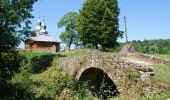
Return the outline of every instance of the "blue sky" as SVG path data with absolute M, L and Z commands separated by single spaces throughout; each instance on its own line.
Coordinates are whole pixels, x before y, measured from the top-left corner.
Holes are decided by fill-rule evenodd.
M 118 0 L 119 4 L 120 10 L 119 22 L 120 30 L 124 30 L 123 25 L 123 16 L 127 16 L 127 22 L 128 36 L 129 40 L 134 40 L 155 39 L 166 39 L 170 38 L 170 0 Z M 81 9 L 83 4 L 86 0 L 39 0 L 34 6 L 34 11 L 32 12 L 34 16 L 32 20 L 32 25 L 31 25 L 33 30 L 35 29 L 37 18 L 40 17 L 41 19 L 45 19 L 45 20 L 49 34 L 59 39 L 59 35 L 63 30 L 64 32 L 64 28 L 57 28 L 57 22 L 61 19 L 63 15 L 71 11 L 75 11 L 78 12 L 80 8 Z M 124 37 L 123 39 L 119 39 L 120 43 L 121 42 L 125 41 Z M 23 44 L 21 44 L 20 47 L 23 47 Z

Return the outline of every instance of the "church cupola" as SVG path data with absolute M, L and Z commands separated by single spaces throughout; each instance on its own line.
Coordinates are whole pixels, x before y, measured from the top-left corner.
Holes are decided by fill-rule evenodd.
M 36 32 L 39 32 L 41 29 L 41 21 L 39 17 L 37 21 Z
M 42 23 L 41 27 L 43 27 L 41 28 L 46 30 L 46 27 L 44 19 L 42 22 Z
M 46 29 L 45 21 L 43 20 L 41 24 L 41 27 L 40 34 L 48 34 L 47 30 Z

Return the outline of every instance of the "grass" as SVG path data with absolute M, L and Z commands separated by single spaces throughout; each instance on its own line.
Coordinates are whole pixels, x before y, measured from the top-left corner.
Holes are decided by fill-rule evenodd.
M 70 76 L 66 73 L 61 71 L 60 67 L 58 65 L 55 61 L 56 59 L 63 58 L 71 57 L 76 53 L 61 54 L 45 52 L 22 51 L 21 51 L 20 54 L 23 58 L 23 60 L 21 64 L 20 65 L 20 71 L 14 75 L 14 76 L 11 80 L 11 84 L 18 88 L 20 91 L 20 89 L 24 90 L 24 96 L 23 93 L 19 94 L 17 94 L 18 96 L 20 95 L 24 97 L 25 98 L 31 97 L 33 99 L 39 99 L 37 100 L 46 99 L 53 99 L 57 97 L 60 97 L 60 93 L 66 88 L 70 89 L 71 94 L 70 95 L 76 98 L 82 98 L 87 97 L 85 96 L 92 97 L 87 93 L 89 92 L 87 87 L 86 84 L 79 84 L 81 83 L 74 79 L 76 78 L 72 76 Z M 82 54 L 81 52 L 80 55 Z M 37 71 L 40 70 L 42 71 Z
M 65 56 L 65 58 L 71 58 L 75 56 L 79 56 L 90 55 L 94 54 L 99 55 L 117 55 L 120 53 L 114 52 L 101 52 L 91 51 L 87 51 L 81 50 L 83 51 L 79 50 L 81 51 L 77 51 L 65 52 L 60 52 L 56 54 L 66 55 Z
M 26 58 L 30 59 L 34 57 L 39 56 L 48 55 L 49 57 L 54 56 L 54 59 L 61 58 L 71 58 L 75 56 L 81 56 L 94 54 L 99 55 L 119 55 L 119 53 L 117 52 L 101 52 L 86 50 L 88 51 L 82 50 L 78 50 L 80 51 L 76 51 L 64 52 L 50 53 L 52 52 L 43 52 L 29 51 L 21 51 L 20 53 L 21 55 L 26 57 Z
M 30 67 L 36 67 L 43 66 L 46 68 L 41 71 L 42 72 L 35 73 L 31 72 L 29 75 L 29 77 L 26 77 L 21 73 L 17 74 L 16 75 L 12 80 L 13 84 L 18 84 L 19 88 L 20 86 L 25 84 L 25 87 L 22 88 L 27 89 L 25 88 L 30 87 L 30 90 L 34 93 L 37 98 L 39 97 L 46 96 L 48 97 L 48 95 L 53 98 L 55 98 L 56 94 L 62 91 L 63 90 L 59 91 L 61 90 L 56 91 L 56 89 L 63 89 L 62 85 L 63 86 L 70 87 L 74 90 L 77 90 L 73 88 L 77 88 L 77 83 L 71 82 L 75 80 L 71 80 L 67 77 L 65 77 L 66 75 L 66 73 L 61 71 L 59 67 L 56 63 L 54 63 L 53 59 L 67 58 L 71 58 L 75 56 L 81 56 L 94 54 L 99 55 L 119 55 L 119 53 L 113 52 L 106 52 L 86 51 L 82 51 L 62 52 L 58 53 L 40 52 L 23 51 L 19 53 L 27 59 L 30 59 L 27 61 L 31 64 L 27 66 L 26 65 L 27 62 L 24 63 L 27 68 Z M 155 97 L 157 97 L 160 99 L 152 99 L 155 100 L 163 100 L 167 98 L 170 98 L 170 64 L 160 64 L 158 65 L 154 65 L 153 68 L 155 74 L 151 79 L 151 81 L 155 84 L 161 89 L 162 89 L 162 93 L 161 93 Z M 132 71 L 128 71 L 128 73 L 129 77 L 136 80 L 137 79 L 140 77 L 140 74 L 136 72 Z M 170 55 L 151 55 L 154 56 L 159 57 L 165 59 L 169 59 L 170 61 Z M 145 98 L 141 100 L 152 100 L 151 98 L 147 97 L 143 97 L 141 98 Z M 125 99 L 127 98 L 132 98 L 129 96 L 125 97 Z M 27 80 L 27 78 L 31 79 L 29 80 Z M 71 85 L 76 85 L 74 86 L 69 86 Z M 120 100 L 124 100 L 124 99 L 120 99 Z M 62 86 L 61 87 L 61 88 L 58 87 Z M 46 59 L 49 58 L 51 59 Z M 21 69 L 24 70 L 26 69 Z M 58 82 L 60 83 L 55 83 Z M 45 58 L 45 62 L 44 60 Z
M 140 79 L 140 73 L 136 71 L 127 70 L 127 71 L 129 78 L 134 79 L 135 80 Z
M 169 88 L 170 90 L 170 64 L 162 65 L 164 64 L 160 64 L 158 65 L 154 65 L 154 69 L 152 70 L 154 70 L 154 74 L 155 74 L 152 78 L 153 81 L 158 85 L 163 88 Z
M 163 54 L 147 54 L 154 57 L 158 57 L 164 59 L 170 60 L 170 55 L 166 54 L 162 55 Z
M 31 76 L 30 76 L 33 81 L 38 81 L 45 80 L 46 81 L 51 78 L 55 77 L 59 77 L 60 75 L 64 75 L 65 73 L 60 71 L 60 68 L 57 66 L 52 66 L 50 67 L 45 71 L 43 73 L 35 74 L 31 74 Z
M 169 92 L 170 88 L 170 64 L 160 64 L 156 65 L 153 65 L 154 76 L 151 77 L 151 79 L 152 83 L 156 85 L 159 89 L 161 92 L 159 94 L 152 97 L 147 97 L 147 100 L 167 100 L 165 99 L 170 98 L 170 90 Z
M 34 57 L 37 56 L 46 55 L 46 54 L 50 55 L 54 55 L 54 53 L 45 52 L 41 52 L 31 51 L 22 51 L 21 50 L 20 55 L 25 57 L 29 59 Z

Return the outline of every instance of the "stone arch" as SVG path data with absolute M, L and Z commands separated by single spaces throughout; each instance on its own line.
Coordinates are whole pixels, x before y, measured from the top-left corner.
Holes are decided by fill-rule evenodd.
M 103 98 L 107 98 L 109 96 L 115 96 L 119 93 L 118 90 L 118 89 L 115 83 L 109 76 L 106 72 L 105 74 L 105 71 L 99 68 L 93 67 L 89 67 L 81 71 L 81 73 L 79 73 L 78 80 L 81 81 L 87 82 L 88 86 L 89 86 L 91 91 L 93 95 L 98 96 L 102 96 Z M 107 89 L 108 91 L 104 93 L 104 89 L 105 90 Z

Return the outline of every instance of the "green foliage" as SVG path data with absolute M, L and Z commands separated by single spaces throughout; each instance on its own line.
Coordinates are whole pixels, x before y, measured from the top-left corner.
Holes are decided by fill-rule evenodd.
M 164 90 L 160 92 L 159 95 L 151 96 L 143 97 L 140 99 L 138 100 L 165 100 L 169 98 L 170 98 L 170 91 L 164 91 Z
M 20 100 L 18 99 L 31 100 L 42 100 L 46 99 L 50 100 L 57 99 L 61 96 L 62 93 L 65 89 L 70 91 L 68 95 L 71 99 L 76 100 L 91 100 L 95 99 L 91 94 L 91 93 L 86 83 L 82 83 L 78 81 L 75 79 L 75 75 L 69 75 L 66 73 L 61 71 L 61 68 L 55 63 L 56 59 L 64 57 L 68 57 L 84 55 L 92 54 L 101 55 L 106 55 L 106 54 L 110 55 L 113 53 L 91 52 L 84 51 L 78 52 L 68 52 L 68 54 L 65 53 L 61 55 L 62 54 L 56 54 L 44 52 L 34 52 L 22 51 L 24 52 L 20 52 L 20 53 L 22 60 L 23 61 L 18 64 L 20 65 L 19 69 L 16 74 L 12 77 L 11 81 L 8 81 L 11 90 L 10 91 L 10 96 L 4 95 L 6 96 L 2 99 L 15 99 Z M 154 66 L 154 70 L 155 76 L 153 76 L 151 80 L 152 80 L 154 84 L 155 84 L 162 89 L 162 92 L 152 97 L 143 97 L 144 99 L 145 100 L 146 98 L 150 100 L 163 100 L 169 98 L 170 98 L 169 87 L 169 79 L 169 64 L 165 65 L 156 65 Z M 104 98 L 108 98 L 112 97 L 117 94 L 117 91 L 113 91 L 116 89 L 111 86 L 106 84 L 104 84 L 100 89 L 97 96 L 102 99 Z M 135 71 L 126 70 L 124 71 L 128 73 L 129 78 L 127 78 L 125 85 L 130 86 L 134 82 L 140 86 L 134 89 L 134 91 L 140 89 L 142 85 L 135 81 L 139 79 L 140 75 L 141 74 Z M 40 65 L 44 66 L 45 65 L 50 66 L 45 69 L 37 73 L 37 71 L 35 74 L 33 67 L 35 67 L 37 63 L 40 67 Z M 128 94 L 129 93 L 132 93 L 133 90 L 129 90 Z M 105 64 L 109 64 L 111 62 L 105 62 Z M 140 94 L 140 90 L 136 92 L 138 93 L 139 92 Z M 34 60 L 35 64 L 32 64 Z M 32 60 L 34 59 L 32 58 L 38 58 L 36 59 Z M 52 59 L 53 60 L 48 60 L 48 59 Z M 132 98 L 134 95 L 133 96 L 128 98 Z
M 30 30 L 29 24 L 31 23 L 29 19 L 34 17 L 32 15 L 30 12 L 32 11 L 33 4 L 38 0 L 18 0 L 20 1 L 13 0 L 1 0 L 0 5 L 0 24 L 0 33 L 1 31 L 0 37 L 1 41 L 0 43 L 1 47 L 0 52 L 5 52 L 12 49 L 16 47 L 20 41 L 21 37 L 26 35 L 26 36 L 30 35 L 29 28 Z
M 81 83 L 77 81 L 74 77 L 71 77 L 66 74 L 60 74 L 60 76 L 56 77 L 51 77 L 51 75 L 50 75 L 48 79 L 46 79 L 43 81 L 37 82 L 39 81 L 35 82 L 34 81 L 34 85 L 32 91 L 35 95 L 36 98 L 39 99 L 43 99 L 41 98 L 48 99 L 53 99 L 60 96 L 61 92 L 65 89 L 69 89 L 71 94 L 69 94 L 73 97 L 80 98 L 84 98 L 89 95 L 87 85 L 85 83 Z M 50 74 L 52 74 L 53 73 L 48 73 Z
M 151 54 L 170 54 L 170 39 L 162 40 L 164 39 L 159 39 L 157 40 L 151 40 L 137 41 L 132 41 L 132 43 L 139 52 Z
M 160 93 L 152 97 L 148 97 L 147 96 L 148 100 L 165 100 L 169 98 L 170 98 L 170 90 L 169 92 L 170 86 L 170 76 L 169 78 L 170 74 L 170 64 L 165 64 L 167 65 L 158 64 L 160 65 L 153 65 L 154 76 L 151 77 L 151 81 L 158 86 L 161 91 Z
M 168 54 L 148 54 L 151 56 L 160 58 L 170 60 L 170 55 Z
M 15 90 L 16 92 L 18 88 L 16 88 L 16 87 L 12 85 L 8 82 L 15 73 L 19 71 L 18 68 L 19 70 L 19 66 L 23 57 L 19 56 L 17 52 L 15 51 L 11 51 L 7 53 L 3 53 L 0 57 L 0 99 L 9 99 L 15 97 Z M 21 91 L 23 90 L 18 90 Z
M 119 11 L 118 4 L 117 0 L 86 0 L 84 4 L 82 10 L 81 8 L 80 14 L 78 17 L 78 21 L 77 30 L 79 34 L 80 41 L 82 41 L 83 45 L 91 44 L 97 48 L 95 49 L 98 49 L 98 45 L 101 45 L 103 49 L 107 48 L 111 48 L 115 47 L 118 43 L 117 42 L 117 38 L 122 36 L 122 32 L 120 30 L 119 32 L 118 19 Z
M 105 84 L 101 86 L 99 93 L 99 98 L 104 99 L 108 99 L 114 97 L 112 96 L 117 96 L 118 94 L 118 90 L 117 92 L 116 86 L 114 89 L 112 85 L 110 86 L 106 84 Z
M 14 74 L 16 75 L 12 78 L 11 83 L 15 85 L 17 88 L 27 89 L 29 86 L 31 82 L 30 77 L 29 79 L 29 74 L 23 73 L 17 73 L 19 74 Z
M 130 79 L 134 79 L 135 80 L 139 79 L 141 74 L 139 72 L 135 71 L 127 70 L 128 75 Z
M 22 60 L 24 61 L 22 61 L 20 69 L 22 69 L 22 71 L 26 71 L 30 73 L 38 73 L 42 72 L 52 65 L 54 57 L 55 58 L 60 57 L 60 55 L 58 55 L 51 53 L 49 53 L 45 52 L 47 53 L 42 52 L 36 53 L 38 52 L 30 52 L 24 51 L 20 53 L 21 55 L 25 57 L 26 58 Z
M 170 91 L 162 91 L 159 95 L 155 97 L 156 99 L 154 100 L 158 99 L 156 100 L 165 100 L 169 98 L 170 98 Z
M 33 6 L 33 4 L 38 0 L 0 0 L 0 41 L 0 99 L 6 99 L 9 97 L 13 97 L 9 95 L 13 95 L 14 88 L 9 84 L 8 85 L 8 81 L 18 69 L 20 60 L 20 58 L 15 50 L 17 45 L 19 44 L 21 40 L 25 39 L 25 37 L 31 35 L 29 24 L 31 23 L 29 19 L 33 17 L 31 13 Z
M 34 95 L 35 93 L 35 98 L 40 99 L 53 99 L 60 96 L 61 92 L 65 89 L 69 89 L 71 93 L 70 95 L 73 97 L 81 98 L 85 98 L 88 94 L 88 92 L 89 92 L 86 84 L 82 83 L 79 82 L 72 77 L 70 77 L 66 74 L 61 74 L 60 76 L 52 78 L 51 76 L 47 79 L 46 79 L 43 81 L 38 82 L 38 81 L 33 82 L 34 85 L 31 91 Z
M 60 96 L 61 92 L 65 89 L 69 89 L 71 94 L 70 94 L 72 98 L 76 98 L 80 99 L 83 98 L 90 97 L 89 91 L 87 86 L 85 83 L 81 83 L 76 80 L 74 76 L 71 76 L 63 72 L 61 72 L 61 68 L 59 67 L 54 63 L 53 64 L 53 60 L 48 60 L 51 59 L 56 59 L 62 57 L 64 57 L 58 54 L 47 53 L 39 52 L 30 52 L 24 51 L 19 53 L 23 56 L 23 59 L 20 65 L 20 67 L 18 73 L 15 74 L 9 82 L 15 89 L 13 98 L 18 99 L 48 99 L 52 100 Z M 34 68 L 41 66 L 48 66 L 48 68 L 40 72 L 36 73 L 35 72 Z M 34 58 L 38 58 L 39 59 L 34 59 Z M 38 64 L 39 66 L 35 65 Z
M 170 76 L 169 78 L 170 74 L 169 71 L 170 73 L 170 64 L 166 64 L 168 65 L 154 65 L 154 69 L 153 70 L 155 74 L 151 79 L 153 79 L 151 80 L 155 82 L 153 83 L 156 83 L 159 87 L 164 88 L 169 88 L 170 90 Z
M 107 48 L 106 51 L 113 52 L 120 52 L 123 46 L 122 42 L 121 44 L 120 42 L 119 45 L 114 48 Z
M 59 29 L 61 27 L 65 27 L 65 31 L 60 34 L 60 39 L 69 46 L 70 49 L 72 43 L 73 44 L 77 45 L 77 40 L 78 42 L 76 30 L 77 19 L 78 13 L 74 12 L 70 12 L 66 14 L 60 19 L 60 22 L 59 20 L 58 24 Z

